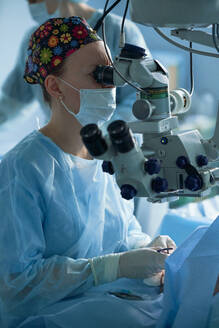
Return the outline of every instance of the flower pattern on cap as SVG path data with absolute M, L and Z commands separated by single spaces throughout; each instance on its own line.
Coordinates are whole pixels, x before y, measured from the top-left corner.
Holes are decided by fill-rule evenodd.
M 29 42 L 24 78 L 29 84 L 43 84 L 48 74 L 52 73 L 53 69 L 63 62 L 63 60 L 82 47 L 82 46 L 101 39 L 82 17 L 75 16 L 67 18 L 56 18 L 50 19 L 40 26 L 32 35 Z

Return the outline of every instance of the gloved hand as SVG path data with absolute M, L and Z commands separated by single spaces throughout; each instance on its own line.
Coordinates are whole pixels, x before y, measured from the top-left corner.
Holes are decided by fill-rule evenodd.
M 165 235 L 160 235 L 153 239 L 148 245 L 148 247 L 151 247 L 157 249 L 168 248 L 172 248 L 172 250 L 168 250 L 167 254 L 171 254 L 176 248 L 176 244 L 175 243 L 169 236 Z M 156 274 L 155 274 L 148 278 L 144 279 L 144 283 L 149 286 L 158 286 L 162 284 L 162 277 L 164 277 L 165 272 L 160 272 Z
M 125 277 L 133 279 L 143 279 L 154 275 L 159 272 L 161 272 L 164 267 L 164 262 L 168 255 L 163 253 L 160 253 L 155 250 L 151 248 L 140 248 L 142 249 L 131 250 L 126 252 L 120 253 L 116 253 L 103 256 L 96 257 L 88 260 L 90 264 L 94 279 L 95 285 L 97 285 L 113 281 L 117 279 Z
M 175 243 L 169 236 L 165 235 L 159 235 L 150 242 L 147 246 L 147 247 L 151 247 L 155 249 L 169 248 L 173 248 L 173 250 L 170 250 L 169 253 L 171 253 L 176 249 L 176 245 Z
M 118 277 L 121 278 L 123 277 L 135 279 L 142 279 L 150 277 L 162 271 L 164 267 L 165 260 L 168 255 L 163 253 L 160 253 L 155 250 L 151 248 L 143 248 L 139 249 L 133 250 L 127 252 L 121 253 L 119 261 L 118 273 Z
M 163 269 L 161 272 L 157 273 L 154 275 L 148 278 L 146 278 L 142 281 L 148 286 L 162 286 L 164 284 L 163 279 L 164 281 L 165 272 Z

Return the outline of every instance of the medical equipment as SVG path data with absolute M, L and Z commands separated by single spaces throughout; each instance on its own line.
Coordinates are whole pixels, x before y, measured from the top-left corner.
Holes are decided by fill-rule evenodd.
M 157 1 L 149 0 L 130 0 L 130 11 L 131 19 L 136 22 L 147 26 L 174 27 L 186 28 L 195 27 L 205 27 L 213 23 L 218 21 L 218 0 L 211 0 L 207 2 L 204 0 L 194 0 L 191 2 L 188 0 L 181 1 L 179 0 L 165 0 L 165 3 L 161 0 L 155 0 Z
M 174 249 L 171 247 L 167 247 L 169 248 L 162 248 L 157 250 L 157 252 L 163 252 L 167 254 L 169 254 L 169 251 Z
M 93 75 L 97 81 L 106 85 L 112 84 L 116 86 L 122 86 L 128 83 L 135 87 L 138 91 L 136 100 L 132 108 L 133 113 L 138 121 L 130 123 L 118 120 L 111 123 L 107 128 L 108 134 L 103 136 L 101 130 L 94 124 L 85 126 L 80 132 L 84 143 L 92 156 L 104 160 L 102 170 L 111 174 L 115 173 L 116 180 L 121 190 L 122 198 L 129 199 L 136 197 L 145 197 L 152 202 L 159 202 L 175 200 L 180 196 L 201 197 L 206 196 L 219 181 L 219 169 L 218 165 L 219 153 L 219 111 L 213 137 L 208 140 L 203 138 L 198 130 L 178 131 L 178 115 L 186 113 L 190 109 L 191 95 L 187 90 L 180 88 L 176 90 L 169 91 L 168 82 L 168 72 L 158 61 L 148 56 L 142 48 L 128 44 L 124 44 L 119 55 L 110 66 L 98 66 Z M 171 1 L 131 0 L 131 18 L 136 22 L 146 25 L 153 25 L 159 33 L 158 26 L 187 28 L 190 36 L 192 27 L 204 27 L 216 22 L 219 12 L 218 1 L 207 2 L 203 0 L 190 2 Z M 134 140 L 132 132 L 143 134 L 143 145 L 139 148 Z M 191 48 L 183 47 L 192 52 L 210 55 Z M 125 40 L 121 36 L 121 45 Z M 219 58 L 219 53 L 213 55 Z M 184 11 L 187 15 L 181 15 Z M 215 38 L 215 30 L 212 38 Z M 183 35 L 180 30 L 179 35 Z

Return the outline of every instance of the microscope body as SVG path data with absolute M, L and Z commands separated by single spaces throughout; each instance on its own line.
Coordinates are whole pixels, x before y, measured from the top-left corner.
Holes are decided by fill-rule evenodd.
M 82 138 L 92 156 L 103 160 L 103 170 L 108 173 L 114 174 L 123 198 L 128 199 L 135 197 L 145 197 L 152 202 L 160 202 L 173 200 L 181 196 L 200 197 L 210 192 L 212 186 L 218 182 L 219 168 L 208 164 L 219 157 L 218 146 L 219 140 L 204 140 L 197 130 L 178 131 L 178 115 L 188 110 L 191 102 L 189 93 L 183 89 L 169 91 L 167 71 L 159 62 L 146 55 L 142 48 L 130 45 L 125 45 L 120 54 L 114 61 L 114 68 L 104 72 L 105 68 L 100 68 L 95 77 L 104 83 L 122 87 L 125 83 L 118 72 L 129 82 L 134 82 L 141 88 L 132 109 L 137 121 L 133 122 L 115 121 L 108 126 L 108 134 L 103 136 L 97 126 L 91 131 L 89 126 L 82 128 Z M 140 147 L 134 139 L 135 132 L 143 135 L 143 142 Z M 219 127 L 219 116 L 216 128 Z

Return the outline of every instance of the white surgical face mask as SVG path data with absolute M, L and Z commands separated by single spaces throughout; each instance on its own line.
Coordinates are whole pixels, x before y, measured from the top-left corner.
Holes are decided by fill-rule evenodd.
M 89 89 L 78 89 L 74 87 L 69 83 L 60 78 L 59 79 L 64 83 L 80 93 L 80 108 L 78 113 L 76 114 L 69 110 L 69 109 L 63 101 L 64 100 L 60 100 L 65 109 L 79 121 L 82 126 L 92 123 L 96 124 L 100 127 L 106 122 L 110 120 L 116 108 L 116 88 L 111 88 Z
M 30 4 L 29 7 L 30 13 L 34 21 L 35 21 L 39 24 L 42 24 L 49 19 L 57 17 L 61 16 L 60 15 L 59 8 L 60 2 L 57 9 L 53 14 L 48 14 L 47 9 L 46 3 L 45 2 L 41 2 L 41 3 Z

